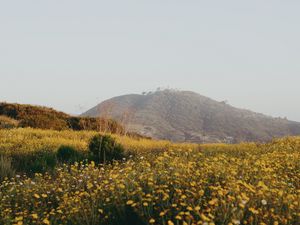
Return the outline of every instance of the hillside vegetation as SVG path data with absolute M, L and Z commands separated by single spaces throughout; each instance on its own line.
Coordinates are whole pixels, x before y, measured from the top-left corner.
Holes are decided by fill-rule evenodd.
M 62 147 L 67 146 L 72 148 L 79 154 L 81 159 L 85 159 L 88 158 L 88 149 L 90 140 L 99 133 L 95 131 L 79 131 L 65 130 L 61 131 L 47 130 L 28 128 L 20 128 L 16 129 L 0 129 L 0 156 L 4 156 L 12 160 L 11 165 L 13 170 L 24 173 L 44 172 L 53 169 L 57 164 L 57 151 Z M 172 146 L 186 149 L 191 148 L 195 148 L 197 144 L 173 144 L 168 141 L 152 141 L 148 139 L 138 138 L 132 138 L 128 136 L 123 136 L 111 134 L 113 138 L 124 147 L 127 152 L 131 154 L 138 155 L 148 152 L 155 153 L 166 149 Z
M 103 224 L 120 224 L 124 225 L 145 224 L 261 224 L 297 224 L 300 218 L 300 137 L 279 139 L 267 144 L 244 143 L 235 145 L 219 144 L 196 145 L 192 144 L 175 144 L 165 141 L 157 141 L 114 136 L 118 142 L 125 146 L 126 151 L 137 152 L 132 157 L 107 165 L 96 165 L 92 162 L 88 163 L 80 162 L 71 165 L 63 165 L 56 167 L 55 172 L 39 174 L 29 177 L 24 174 L 17 175 L 11 179 L 5 179 L 0 185 L 0 224 Z M 83 152 L 87 151 L 87 144 L 96 132 L 79 131 L 50 131 L 31 129 L 0 130 L 0 153 L 6 157 L 29 154 L 46 147 L 51 151 L 56 152 L 59 145 L 64 144 L 70 145 Z
M 65 130 L 71 129 L 72 130 L 90 130 L 106 132 L 122 134 L 124 133 L 124 128 L 114 120 L 106 118 L 95 118 L 79 117 L 71 116 L 65 113 L 57 111 L 53 109 L 45 107 L 28 105 L 16 104 L 4 103 L 0 103 L 0 128 L 25 127 L 37 128 L 42 129 Z
M 109 116 L 126 125 L 128 129 L 156 139 L 166 139 L 178 142 L 214 143 L 219 142 L 236 143 L 246 141 L 251 141 L 262 142 L 269 141 L 276 137 L 300 135 L 300 123 L 281 118 L 275 118 L 247 110 L 235 108 L 225 102 L 227 101 L 219 102 L 209 98 L 193 92 L 187 91 L 164 90 L 142 95 L 135 94 L 119 96 L 103 102 L 83 114 L 85 116 L 95 117 L 102 116 Z

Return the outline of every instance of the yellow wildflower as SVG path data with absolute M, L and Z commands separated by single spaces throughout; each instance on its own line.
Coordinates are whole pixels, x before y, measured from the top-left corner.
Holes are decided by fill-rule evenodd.
M 40 199 L 40 195 L 36 194 L 34 194 L 34 198 L 39 199 Z
M 42 221 L 44 223 L 42 224 L 49 225 L 50 225 L 50 221 L 46 218 Z
M 170 219 L 168 222 L 168 225 L 174 225 L 174 224 Z
M 149 221 L 150 224 L 154 224 L 155 222 L 155 221 L 152 217 Z
M 31 215 L 33 219 L 38 219 L 38 215 L 37 214 L 33 214 Z
M 134 203 L 134 201 L 130 200 L 128 200 L 126 204 L 129 205 L 135 204 Z

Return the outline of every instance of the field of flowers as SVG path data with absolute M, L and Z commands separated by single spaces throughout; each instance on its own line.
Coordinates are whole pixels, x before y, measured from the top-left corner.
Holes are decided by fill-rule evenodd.
M 126 148 L 138 152 L 135 157 L 110 165 L 98 166 L 93 163 L 85 164 L 79 162 L 71 166 L 64 166 L 57 168 L 54 174 L 37 174 L 33 177 L 18 175 L 11 179 L 7 179 L 0 184 L 0 224 L 71 224 L 88 225 L 105 224 L 123 225 L 146 224 L 183 225 L 198 224 L 299 224 L 300 218 L 300 137 L 279 139 L 267 144 L 248 143 L 236 145 L 217 144 L 213 145 L 175 144 L 163 141 L 135 140 L 124 137 L 116 137 Z M 22 129 L 20 130 L 0 131 L 0 152 L 7 154 L 11 151 L 33 151 L 45 145 L 51 145 L 54 151 L 64 141 L 85 151 L 88 141 L 95 133 L 91 132 L 74 132 L 66 131 L 62 132 Z

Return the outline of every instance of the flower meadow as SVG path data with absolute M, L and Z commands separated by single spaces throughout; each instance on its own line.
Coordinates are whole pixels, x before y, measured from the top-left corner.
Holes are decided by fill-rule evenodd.
M 109 225 L 160 224 L 166 225 L 217 224 L 226 224 L 230 225 L 241 224 L 299 224 L 300 218 L 300 137 L 294 137 L 279 139 L 267 144 L 243 143 L 234 145 L 220 144 L 199 145 L 193 144 L 176 144 L 165 141 L 143 140 L 136 140 L 125 137 L 116 137 L 117 141 L 121 143 L 126 149 L 134 154 L 120 161 L 105 165 L 97 165 L 93 162 L 77 162 L 71 165 L 58 165 L 53 172 L 37 173 L 32 176 L 17 172 L 14 177 L 4 179 L 0 185 L 0 224 L 46 224 L 68 224 L 88 225 L 105 224 Z M 93 132 L 55 131 L 44 131 L 31 129 L 1 130 L 0 135 L 0 153 L 8 155 L 12 152 L 16 154 L 24 154 L 46 146 L 53 151 L 61 144 L 68 144 L 76 147 L 81 151 L 86 151 L 88 141 L 94 134 Z

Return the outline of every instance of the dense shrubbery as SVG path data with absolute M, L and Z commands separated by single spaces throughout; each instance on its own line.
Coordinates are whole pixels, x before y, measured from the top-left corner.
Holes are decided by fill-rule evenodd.
M 79 131 L 80 130 L 90 130 L 113 133 L 120 134 L 124 134 L 124 128 L 120 124 L 115 121 L 111 119 L 98 118 L 78 117 L 73 117 L 61 112 L 55 110 L 50 108 L 37 106 L 4 103 L 0 103 L 0 117 L 1 115 L 5 116 L 5 120 L 16 127 L 28 127 L 44 129 L 63 130 L 71 129 Z M 8 128 L 2 126 L 2 120 L 4 120 L 0 118 L 0 128 Z
M 72 164 L 73 163 L 78 162 L 84 159 L 83 153 L 79 153 L 74 147 L 70 146 L 66 146 L 62 145 L 57 151 L 56 155 L 59 162 Z
M 100 163 L 109 163 L 115 160 L 120 160 L 125 157 L 124 149 L 122 145 L 117 143 L 115 139 L 108 135 L 103 135 L 105 136 L 99 135 L 95 135 L 91 140 L 89 145 L 89 149 L 95 162 Z
M 50 108 L 36 106 L 16 104 L 0 103 L 0 115 L 4 115 L 19 121 L 19 127 L 28 127 L 46 129 L 52 129 L 59 130 L 66 129 L 68 125 L 67 124 L 66 120 L 69 116 L 64 113 L 56 111 Z
M 41 114 L 32 114 L 34 115 L 26 114 L 28 115 L 23 115 L 20 120 L 19 126 L 22 127 L 28 127 L 44 129 L 63 130 L 68 128 L 67 123 L 64 119 L 55 117 L 56 116 Z
M 51 172 L 56 168 L 54 167 L 64 164 L 72 164 L 83 160 L 88 159 L 88 153 L 76 150 L 73 146 L 66 146 L 62 145 L 56 150 L 52 150 L 46 148 L 25 153 L 17 153 L 15 152 L 11 154 L 6 154 L 11 158 L 12 162 L 12 168 L 18 172 L 25 173 L 28 175 L 32 175 L 36 173 L 40 173 Z
M 88 157 L 88 155 L 81 152 L 70 146 L 60 146 L 57 151 L 53 151 L 49 149 L 42 149 L 31 152 L 21 154 L 17 153 L 10 154 L 12 161 L 12 168 L 18 172 L 25 173 L 28 175 L 32 175 L 36 173 L 40 173 L 51 172 L 55 169 L 56 166 L 64 164 L 72 164 L 76 162 L 80 161 Z
M 41 149 L 34 152 L 30 152 L 23 154 L 19 154 L 17 153 L 11 154 L 13 168 L 15 168 L 17 172 L 24 172 L 29 175 L 33 175 L 35 173 L 42 173 L 46 172 L 53 171 L 53 170 L 57 164 L 56 155 L 54 152 L 47 149 Z

